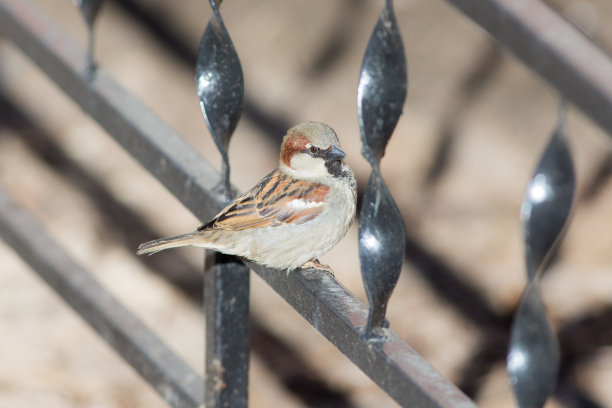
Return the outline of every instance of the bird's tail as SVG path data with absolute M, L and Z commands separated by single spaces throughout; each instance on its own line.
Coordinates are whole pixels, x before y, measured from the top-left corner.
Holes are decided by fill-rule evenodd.
M 193 245 L 199 242 L 196 237 L 196 233 L 188 233 L 154 240 L 140 244 L 137 250 L 137 254 L 140 255 L 146 254 L 150 255 L 166 249 L 185 246 Z

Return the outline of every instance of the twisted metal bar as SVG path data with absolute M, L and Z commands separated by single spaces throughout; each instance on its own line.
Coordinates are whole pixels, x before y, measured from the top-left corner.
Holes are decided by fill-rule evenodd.
M 221 182 L 220 174 L 165 123 L 117 84 L 103 68 L 99 68 L 92 84 L 85 80 L 79 70 L 86 54 L 63 30 L 50 20 L 37 6 L 26 0 L 0 0 L 0 33 L 22 50 L 79 106 L 105 129 L 120 145 L 152 174 L 196 216 L 203 221 L 209 219 L 223 206 L 224 200 L 220 193 L 208 187 Z M 418 406 L 455 408 L 476 406 L 465 395 L 438 373 L 392 330 L 385 331 L 387 341 L 380 347 L 374 347 L 362 337 L 362 329 L 368 318 L 368 310 L 362 303 L 336 280 L 326 274 L 314 274 L 308 270 L 296 270 L 287 278 L 284 273 L 254 264 L 248 265 L 322 334 L 402 406 Z
M 548 259 L 561 238 L 570 216 L 575 188 L 575 177 L 572 159 L 565 133 L 565 116 L 563 103 L 559 109 L 557 126 L 544 152 L 528 187 L 521 208 L 521 216 L 524 226 L 527 284 L 519 304 L 511 332 L 510 346 L 507 358 L 507 369 L 514 392 L 520 407 L 542 407 L 556 386 L 560 358 L 558 342 L 545 312 L 539 289 L 539 281 Z
M 242 114 L 244 102 L 244 83 L 243 74 L 239 58 L 224 24 L 215 0 L 209 0 L 213 13 L 200 43 L 196 66 L 197 93 L 200 99 L 200 105 L 205 121 L 222 157 L 223 163 L 223 184 L 227 201 L 231 200 L 230 179 L 230 168 L 227 153 L 231 137 Z
M 75 0 L 75 4 L 80 10 L 85 20 L 88 30 L 88 40 L 87 63 L 85 73 L 86 77 L 90 80 L 92 79 L 95 72 L 96 66 L 94 59 L 94 34 L 93 25 L 104 0 Z
M 360 213 L 359 230 L 359 255 L 364 283 L 370 306 L 370 310 L 365 333 L 367 338 L 375 338 L 374 329 L 386 327 L 385 316 L 387 304 L 399 277 L 405 249 L 405 234 L 402 217 L 381 175 L 379 166 L 387 144 L 399 119 L 406 96 L 407 84 L 406 62 L 401 37 L 390 0 L 386 0 L 368 44 L 362 65 L 358 91 L 358 116 L 363 145 L 362 153 L 373 169 L 364 195 Z
M 221 407 L 246 407 L 248 402 L 249 324 L 249 270 L 235 257 L 208 252 L 209 261 L 204 273 L 204 311 L 206 315 L 206 406 L 210 408 Z M 195 70 L 196 76 L 196 87 L 202 113 L 211 135 L 221 154 L 223 162 L 222 167 L 223 181 L 219 187 L 223 189 L 226 202 L 231 201 L 230 170 L 228 152 L 229 142 L 243 111 L 244 99 L 244 78 L 239 58 L 225 27 L 216 2 L 209 0 L 213 14 L 208 23 L 200 43 Z

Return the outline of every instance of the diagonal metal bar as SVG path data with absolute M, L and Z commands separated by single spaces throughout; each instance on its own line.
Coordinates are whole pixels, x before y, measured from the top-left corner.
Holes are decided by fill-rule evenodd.
M 579 108 L 612 136 L 612 59 L 580 31 L 540 0 L 447 0 L 487 31 L 494 38 Z
M 174 353 L 151 331 L 125 308 L 86 271 L 68 256 L 30 215 L 15 203 L 4 189 L 0 188 L 0 236 L 77 312 L 173 407 L 201 407 L 204 395 L 203 379 Z
M 37 64 L 115 139 L 148 170 L 155 176 L 189 209 L 202 220 L 212 217 L 223 203 L 223 197 L 208 188 L 219 183 L 220 175 L 170 128 L 121 88 L 101 69 L 97 69 L 95 77 L 91 83 L 81 74 L 86 60 L 86 54 L 35 6 L 25 0 L 0 0 L 0 33 L 10 39 Z M 378 343 L 369 342 L 363 338 L 363 326 L 367 320 L 368 309 L 331 276 L 306 270 L 293 272 L 288 278 L 284 272 L 253 265 L 248 265 L 256 272 L 295 309 L 398 402 L 404 406 L 453 407 L 474 407 L 473 402 L 439 374 L 393 331 L 385 329 L 386 340 Z
M 159 44 L 163 45 L 165 49 L 190 69 L 196 65 L 197 59 L 197 52 L 186 42 L 184 37 L 177 34 L 171 20 L 167 19 L 165 14 L 156 7 L 150 7 L 154 4 L 147 2 L 143 3 L 136 0 L 122 0 L 114 2 L 117 6 L 138 24 L 144 26 Z M 250 99 L 249 95 L 245 95 L 244 104 L 244 119 L 248 120 L 257 126 L 259 130 L 280 146 L 285 132 L 293 124 L 298 122 L 287 117 L 279 116 L 276 112 L 272 114 L 264 109 L 256 100 Z
M 117 234 L 121 235 L 120 244 L 130 250 L 136 247 L 139 243 L 153 239 L 157 236 L 139 213 L 133 211 L 119 202 L 96 178 L 62 151 L 50 135 L 29 117 L 15 101 L 5 99 L 0 89 L 0 138 L 2 138 L 2 128 L 6 126 L 15 132 L 34 154 L 55 171 L 58 175 L 88 196 L 107 226 Z M 247 324 L 248 335 L 244 335 L 236 330 L 232 331 L 232 335 L 243 336 L 251 345 L 251 349 L 273 373 L 284 387 L 298 399 L 308 406 L 330 406 L 348 408 L 355 406 L 349 401 L 346 390 L 337 390 L 320 377 L 310 362 L 282 339 L 261 325 L 257 316 L 251 315 Z M 181 291 L 196 305 L 202 305 L 203 291 L 202 276 L 177 252 L 168 252 L 166 259 L 147 257 L 136 257 L 137 260 L 144 261 L 147 266 Z M 227 321 L 233 318 L 232 313 L 221 316 Z M 232 306 L 231 296 L 225 304 Z M 248 378 L 248 371 L 241 374 Z
M 391 329 L 380 329 L 385 337 L 382 341 L 368 341 L 365 336 L 365 329 L 368 319 L 369 309 L 329 274 L 314 270 L 298 269 L 290 273 L 290 279 L 282 272 L 248 262 L 248 266 L 262 278 L 317 330 L 333 344 L 367 375 L 403 407 L 434 407 L 475 408 L 474 403 L 439 374 Z
M 158 234 L 142 215 L 117 199 L 92 172 L 72 158 L 48 132 L 16 102 L 7 98 L 0 86 L 0 129 L 7 127 L 15 132 L 31 151 L 35 155 L 42 160 L 66 182 L 89 198 L 104 225 L 108 226 L 118 238 L 117 242 L 129 249 L 137 247 L 139 243 L 154 239 Z M 135 258 L 152 271 L 172 283 L 191 296 L 201 297 L 201 277 L 196 268 L 176 252 L 162 258 L 141 257 Z
M 19 0 L 0 0 L 0 34 L 10 40 L 36 63 L 50 78 L 88 114 L 95 120 L 121 145 L 160 181 L 173 194 L 184 199 L 184 203 L 199 218 L 204 220 L 212 217 L 221 206 L 223 196 L 211 190 L 207 186 L 220 184 L 221 179 L 219 174 L 210 163 L 204 160 L 172 129 L 139 101 L 117 84 L 103 68 L 97 69 L 94 78 L 88 83 L 85 73 L 87 54 L 78 44 L 31 2 Z

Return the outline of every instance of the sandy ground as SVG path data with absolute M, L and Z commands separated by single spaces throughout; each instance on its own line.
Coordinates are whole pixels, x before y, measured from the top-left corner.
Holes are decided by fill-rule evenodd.
M 481 407 L 512 407 L 515 403 L 500 359 L 479 370 L 477 366 L 487 352 L 500 354 L 499 330 L 482 325 L 471 313 L 463 288 L 469 286 L 505 326 L 525 284 L 519 212 L 524 189 L 555 122 L 556 92 L 510 56 L 496 51 L 485 34 L 443 1 L 407 0 L 395 2 L 409 64 L 409 93 L 404 112 L 383 162 L 383 174 L 403 214 L 409 236 L 423 249 L 449 268 L 465 286 L 443 292 L 433 289 L 427 270 L 414 259 L 406 262 L 387 314 L 393 328 L 447 378 L 466 387 Z M 370 170 L 361 155 L 355 101 L 361 58 L 381 4 L 373 2 L 234 1 L 224 2 L 223 13 L 244 67 L 247 97 L 264 110 L 292 124 L 306 120 L 324 121 L 335 128 L 362 187 Z M 0 407 L 161 407 L 166 405 L 101 339 L 7 247 L 0 243 Z M 0 111 L 0 184 L 31 212 L 69 253 L 200 373 L 203 365 L 203 321 L 199 308 L 139 260 L 90 194 L 57 166 L 42 159 L 24 139 L 28 133 L 4 120 Z M 612 233 L 612 186 L 607 176 L 592 188 L 612 154 L 609 137 L 572 106 L 568 126 L 577 171 L 578 189 L 574 218 L 558 257 L 543 281 L 545 303 L 572 361 L 562 377 L 576 389 L 601 406 L 612 406 L 612 324 Z M 157 237 L 188 231 L 200 223 L 134 161 L 11 44 L 0 39 L 0 89 L 15 108 L 49 139 L 72 161 L 124 206 L 144 218 Z M 205 157 L 218 167 L 220 158 L 204 126 L 195 94 L 192 70 L 112 1 L 104 7 L 97 23 L 97 60 L 124 86 L 179 132 Z M 262 327 L 293 349 L 326 387 L 340 393 L 352 407 L 391 407 L 398 406 L 253 274 L 251 307 Z M 254 121 L 246 119 L 240 123 L 230 146 L 233 184 L 246 190 L 276 165 L 278 148 Z M 250 407 L 315 407 L 287 386 L 267 362 L 265 353 L 252 353 L 250 377 Z M 164 2 L 160 0 L 147 2 L 188 47 L 195 50 L 210 12 L 204 2 Z M 334 267 L 336 278 L 365 302 L 358 262 L 356 227 L 322 261 Z M 612 7 L 603 0 L 587 2 L 553 2 L 584 24 L 605 47 L 611 44 Z M 84 45 L 87 35 L 81 17 L 69 2 L 35 1 Z M 184 263 L 199 272 L 203 254 L 197 250 L 179 251 Z M 447 146 L 450 155 L 439 173 L 431 172 L 441 145 Z M 332 60 L 320 59 L 330 37 L 342 44 Z M 552 400 L 546 407 L 574 406 L 566 399 Z M 469 77 L 483 79 L 479 86 L 465 88 Z M 168 262 L 170 255 L 159 254 L 159 263 Z

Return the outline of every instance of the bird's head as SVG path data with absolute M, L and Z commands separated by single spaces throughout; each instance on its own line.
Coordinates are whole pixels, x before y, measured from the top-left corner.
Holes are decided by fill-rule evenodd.
M 340 148 L 339 140 L 334 130 L 326 124 L 315 122 L 305 122 L 289 129 L 283 140 L 281 148 L 280 169 L 297 178 L 315 180 L 323 180 L 329 177 L 340 177 L 343 165 L 343 159 L 346 155 Z

